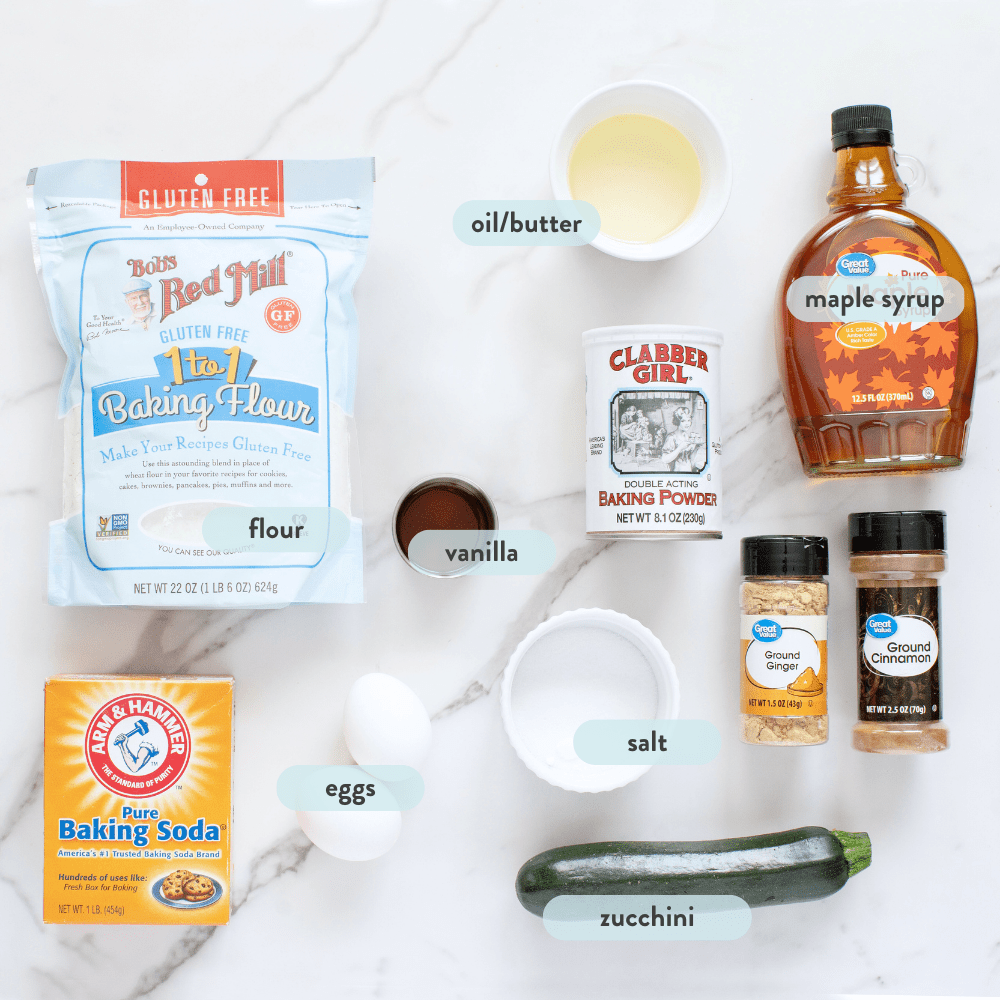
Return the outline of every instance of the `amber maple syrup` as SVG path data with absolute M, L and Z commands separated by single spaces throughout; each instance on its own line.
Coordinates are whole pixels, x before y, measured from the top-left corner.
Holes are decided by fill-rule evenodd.
M 889 109 L 875 104 L 838 109 L 833 115 L 833 144 L 837 159 L 834 181 L 827 197 L 831 212 L 799 243 L 779 283 L 776 306 L 776 348 L 785 399 L 805 473 L 810 476 L 924 472 L 959 466 L 963 460 L 972 403 L 977 353 L 977 321 L 973 288 L 967 271 L 956 250 L 936 227 L 904 207 L 908 190 L 898 172 Z

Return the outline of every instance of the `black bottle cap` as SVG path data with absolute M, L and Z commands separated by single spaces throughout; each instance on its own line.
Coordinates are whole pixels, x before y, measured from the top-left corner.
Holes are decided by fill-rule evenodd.
M 832 114 L 832 145 L 834 151 L 844 147 L 879 145 L 894 145 L 891 111 L 888 107 L 879 105 L 855 105 L 837 109 Z
M 828 539 L 820 536 L 804 536 L 772 535 L 746 537 L 741 540 L 742 570 L 744 576 L 826 576 L 828 572 Z
M 850 514 L 848 519 L 850 538 L 851 553 L 876 552 L 946 550 L 945 524 L 946 516 L 944 511 L 928 510 L 922 511 L 871 512 Z

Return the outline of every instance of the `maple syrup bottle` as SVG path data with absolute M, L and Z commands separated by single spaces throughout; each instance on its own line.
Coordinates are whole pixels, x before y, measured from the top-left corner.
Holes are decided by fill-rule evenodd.
M 797 246 L 779 283 L 776 306 L 776 347 L 783 392 L 805 473 L 811 477 L 934 471 L 962 464 L 971 409 L 977 354 L 977 323 L 973 287 L 958 252 L 934 226 L 904 207 L 908 190 L 898 174 L 890 109 L 877 104 L 841 108 L 832 114 L 833 147 L 837 157 L 833 184 L 827 196 L 831 212 Z

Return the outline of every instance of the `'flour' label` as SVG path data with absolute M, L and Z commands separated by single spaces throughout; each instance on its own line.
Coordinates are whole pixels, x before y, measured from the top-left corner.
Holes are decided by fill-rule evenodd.
M 721 417 L 719 402 L 721 335 L 706 329 L 675 326 L 638 326 L 596 329 L 584 334 L 587 375 L 587 533 L 611 537 L 658 536 L 721 538 Z

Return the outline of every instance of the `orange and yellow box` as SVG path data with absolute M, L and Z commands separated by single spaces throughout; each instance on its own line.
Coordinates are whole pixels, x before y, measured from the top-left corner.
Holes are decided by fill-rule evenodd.
M 45 693 L 44 770 L 44 871 L 43 916 L 47 923 L 228 924 L 230 909 L 231 774 L 233 705 L 233 678 L 212 676 L 176 676 L 60 675 L 47 679 Z

